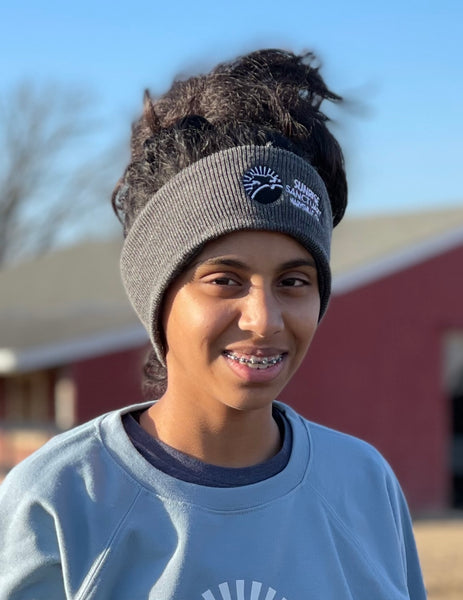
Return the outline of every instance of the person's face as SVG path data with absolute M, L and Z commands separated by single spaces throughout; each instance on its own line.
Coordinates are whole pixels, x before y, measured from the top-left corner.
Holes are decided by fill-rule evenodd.
M 229 234 L 207 244 L 194 262 L 172 285 L 167 292 L 163 313 L 163 325 L 166 342 L 166 357 L 168 376 L 168 395 L 185 397 L 208 410 L 220 405 L 240 410 L 259 408 L 271 404 L 293 375 L 304 357 L 317 327 L 320 307 L 317 273 L 314 260 L 308 251 L 291 237 L 278 233 L 259 231 L 245 231 Z

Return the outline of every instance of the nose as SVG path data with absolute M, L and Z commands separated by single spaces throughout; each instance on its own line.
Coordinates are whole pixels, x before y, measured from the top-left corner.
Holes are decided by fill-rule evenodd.
M 263 287 L 252 286 L 247 295 L 241 298 L 240 314 L 238 324 L 241 330 L 246 331 L 250 331 L 259 337 L 267 337 L 275 334 L 282 330 L 284 326 L 282 307 L 274 296 L 271 290 L 267 290 Z

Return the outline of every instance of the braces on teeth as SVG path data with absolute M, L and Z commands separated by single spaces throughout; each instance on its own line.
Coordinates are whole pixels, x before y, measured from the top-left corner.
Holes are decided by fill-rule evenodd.
M 243 357 L 238 357 L 230 353 L 226 353 L 227 357 L 233 360 L 242 364 L 246 364 L 252 367 L 257 368 L 264 368 L 275 365 L 283 360 L 283 356 L 281 355 L 277 357 L 273 358 L 266 358 L 258 359 L 253 357 L 248 359 Z

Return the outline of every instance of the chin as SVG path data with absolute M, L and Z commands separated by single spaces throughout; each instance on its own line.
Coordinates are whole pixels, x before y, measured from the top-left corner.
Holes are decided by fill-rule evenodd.
M 256 387 L 253 389 L 249 389 L 236 395 L 231 395 L 228 400 L 223 403 L 233 409 L 241 411 L 254 410 L 260 410 L 272 405 L 273 401 L 277 399 L 283 388 L 279 386 L 278 388 L 266 389 L 259 389 Z

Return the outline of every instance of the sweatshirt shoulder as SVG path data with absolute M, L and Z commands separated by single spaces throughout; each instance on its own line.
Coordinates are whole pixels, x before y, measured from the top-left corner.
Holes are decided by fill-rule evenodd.
M 278 408 L 283 412 L 290 422 L 295 435 L 307 435 L 311 448 L 311 454 L 318 449 L 317 455 L 322 452 L 329 455 L 333 452 L 337 453 L 347 453 L 347 458 L 357 457 L 385 463 L 384 459 L 377 449 L 364 440 L 309 420 L 297 412 L 289 406 L 281 402 L 276 402 Z
M 146 495 L 136 479 L 121 467 L 115 451 L 111 452 L 107 445 L 107 436 L 114 436 L 114 447 L 124 443 L 120 410 L 103 416 L 67 432 L 56 436 L 35 453 L 21 463 L 9 473 L 0 487 L 0 539 L 8 541 L 0 549 L 0 580 L 6 571 L 11 571 L 8 584 L 11 588 L 37 584 L 39 575 L 45 581 L 48 577 L 53 587 L 45 597 L 63 597 L 63 574 L 67 581 L 70 597 L 85 597 L 76 591 L 90 584 L 108 559 L 110 542 L 130 521 L 129 515 L 144 515 L 144 509 L 138 510 L 139 502 L 146 502 Z
M 105 415 L 95 419 L 66 432 L 56 435 L 43 446 L 12 469 L 7 475 L 0 487 L 0 498 L 6 494 L 12 494 L 14 491 L 42 496 L 50 492 L 54 487 L 59 488 L 65 473 L 71 470 L 78 472 L 80 467 L 84 468 L 99 455 L 100 459 L 105 452 L 99 433 L 99 427 Z
M 292 424 L 295 435 L 303 435 L 307 437 L 310 448 L 310 463 L 309 470 L 311 482 L 319 481 L 321 487 L 332 481 L 338 486 L 345 480 L 350 486 L 355 481 L 371 483 L 382 481 L 384 485 L 396 485 L 396 478 L 388 462 L 374 446 L 361 439 L 308 420 L 300 415 L 290 408 L 284 407 L 287 416 Z
M 374 468 L 390 471 L 389 465 L 381 453 L 371 444 L 359 438 L 304 419 L 305 425 L 307 428 L 312 441 L 313 451 L 317 455 L 317 459 L 320 459 L 322 455 L 329 457 L 335 456 L 337 461 L 340 461 L 344 465 L 347 461 L 352 467 L 353 461 L 359 461 L 361 465 L 370 464 Z

